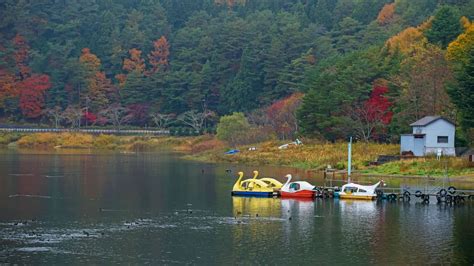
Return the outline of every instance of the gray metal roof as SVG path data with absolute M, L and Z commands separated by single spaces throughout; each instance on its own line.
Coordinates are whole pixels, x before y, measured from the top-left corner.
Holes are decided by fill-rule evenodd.
M 425 126 L 440 119 L 442 119 L 454 125 L 454 123 L 440 116 L 426 116 L 421 119 L 409 125 L 412 126 Z

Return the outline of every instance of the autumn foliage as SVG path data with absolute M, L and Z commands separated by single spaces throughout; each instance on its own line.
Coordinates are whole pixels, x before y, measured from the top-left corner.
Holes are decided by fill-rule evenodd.
M 5 100 L 13 97 L 17 96 L 18 92 L 18 91 L 15 84 L 15 76 L 7 71 L 7 70 L 0 68 L 0 107 L 4 107 Z
M 168 65 L 169 49 L 170 48 L 167 40 L 165 36 L 162 36 L 161 38 L 157 40 L 153 43 L 154 49 L 150 54 L 148 57 L 149 57 L 149 62 L 152 67 L 151 73 L 154 73 L 161 69 L 165 69 Z
M 123 70 L 124 70 L 130 73 L 131 72 L 137 71 L 139 73 L 143 73 L 145 69 L 145 66 L 144 59 L 141 58 L 142 51 L 138 49 L 134 48 L 130 50 L 129 49 L 130 58 L 126 58 L 123 63 Z
M 398 51 L 404 54 L 410 54 L 419 47 L 425 46 L 429 42 L 423 33 L 423 32 L 431 26 L 432 18 L 417 27 L 409 27 L 404 30 L 396 35 L 387 40 L 385 46 L 388 50 L 392 54 Z
M 469 59 L 469 53 L 474 47 L 474 25 L 466 18 L 464 16 L 461 20 L 465 29 L 464 33 L 460 34 L 456 39 L 448 45 L 447 49 L 446 58 L 449 60 L 462 63 L 467 63 Z
M 96 122 L 97 120 L 97 115 L 91 112 L 87 111 L 85 112 L 84 113 L 84 118 L 87 122 L 92 124 Z
M 129 73 L 134 72 L 139 74 L 143 74 L 145 70 L 145 62 L 143 58 L 141 58 L 142 51 L 138 49 L 134 48 L 130 50 L 129 51 L 130 58 L 128 58 L 124 59 L 122 69 L 128 73 L 126 74 L 121 73 L 115 76 L 118 82 L 120 87 L 124 87 Z
M 384 86 L 375 86 L 372 91 L 370 98 L 365 102 L 364 106 L 368 111 L 368 119 L 372 121 L 379 120 L 382 124 L 388 125 L 391 121 L 393 114 L 389 109 L 393 104 L 384 95 L 389 92 L 388 88 Z
M 15 69 L 0 68 L 0 107 L 4 107 L 5 99 L 19 98 L 19 107 L 23 115 L 28 118 L 37 118 L 42 115 L 45 98 L 45 91 L 49 89 L 51 86 L 50 80 L 48 75 L 30 73 L 32 72 L 29 66 L 29 46 L 25 38 L 22 35 L 18 34 L 12 39 L 13 51 L 10 57 L 15 63 Z M 1 60 L 6 60 L 7 56 Z
M 98 71 L 99 71 L 101 63 L 99 58 L 95 55 L 91 53 L 89 48 L 82 48 L 82 53 L 79 59 L 79 61 L 86 71 L 93 74 L 94 73 Z
M 218 5 L 225 5 L 230 8 L 237 5 L 245 5 L 247 1 L 248 0 L 215 0 L 214 3 Z
M 18 70 L 17 71 L 21 78 L 25 78 L 30 74 L 31 70 L 28 66 L 29 52 L 29 47 L 26 41 L 23 36 L 22 36 L 18 34 L 14 37 L 13 42 L 13 44 L 15 49 L 14 56 L 15 62 Z
M 388 3 L 390 4 L 385 4 L 384 6 L 379 13 L 377 17 L 377 21 L 379 25 L 385 25 L 389 23 L 393 20 L 395 12 L 396 3 Z
M 45 91 L 51 87 L 49 76 L 45 75 L 39 75 L 35 74 L 30 77 L 20 82 L 18 85 L 20 88 L 20 108 L 23 114 L 24 115 L 29 118 L 37 118 L 42 114 L 42 110 L 44 106 L 44 95 Z
M 365 141 L 369 141 L 371 139 L 376 139 L 381 136 L 379 135 L 386 132 L 386 127 L 392 120 L 393 113 L 389 108 L 393 105 L 385 95 L 385 94 L 389 92 L 388 87 L 384 85 L 374 84 L 374 87 L 368 100 L 365 101 L 349 110 L 349 115 L 352 120 L 354 130 L 357 136 Z
M 293 137 L 298 130 L 296 114 L 296 109 L 300 106 L 303 95 L 302 93 L 295 93 L 290 96 L 281 100 L 277 101 L 267 108 L 266 112 L 271 125 L 279 137 L 283 139 Z

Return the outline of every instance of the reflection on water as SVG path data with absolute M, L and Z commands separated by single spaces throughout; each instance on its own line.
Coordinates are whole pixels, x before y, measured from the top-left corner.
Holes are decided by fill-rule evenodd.
M 232 197 L 233 208 L 233 212 L 234 216 L 239 216 L 272 217 L 277 217 L 281 216 L 281 203 L 280 199 L 274 198 L 245 197 Z
M 230 190 L 236 178 L 235 173 L 242 168 L 248 175 L 255 168 L 232 165 L 213 165 L 179 160 L 176 155 L 159 153 L 142 154 L 92 153 L 85 151 L 84 154 L 21 154 L 14 152 L 4 152 L 0 158 L 0 263 L 53 264 L 107 264 L 111 263 L 136 264 L 168 264 L 172 263 L 211 264 L 237 263 L 248 264 L 327 264 L 331 263 L 372 264 L 449 264 L 472 264 L 474 259 L 473 203 L 458 208 L 433 204 L 423 205 L 413 201 L 409 204 L 371 201 L 320 200 L 230 197 Z M 317 185 L 321 185 L 322 180 L 297 170 L 261 167 L 260 174 L 281 179 L 288 172 Z M 407 182 L 395 179 L 394 186 L 420 186 L 420 181 Z M 225 169 L 232 169 L 232 174 L 226 173 Z

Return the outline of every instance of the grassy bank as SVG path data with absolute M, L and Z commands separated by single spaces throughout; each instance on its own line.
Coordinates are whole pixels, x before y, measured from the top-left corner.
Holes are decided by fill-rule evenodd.
M 111 135 L 96 135 L 77 133 L 46 133 L 24 134 L 5 133 L 0 135 L 0 145 L 9 145 L 29 149 L 92 149 L 130 151 L 134 152 L 168 150 L 185 152 L 185 158 L 208 162 L 227 162 L 251 165 L 266 165 L 285 166 L 311 170 L 322 170 L 329 165 L 333 168 L 342 170 L 347 168 L 347 143 L 343 142 L 337 143 L 324 143 L 311 140 L 304 140 L 304 145 L 296 146 L 291 146 L 287 149 L 277 149 L 284 142 L 271 141 L 250 145 L 246 145 L 237 147 L 241 152 L 231 155 L 226 155 L 225 151 L 229 149 L 227 145 L 211 135 L 193 137 L 117 136 Z M 474 176 L 474 165 L 463 158 L 443 158 L 440 162 L 433 157 L 421 158 L 396 161 L 377 166 L 371 166 L 370 162 L 375 161 L 379 155 L 395 155 L 399 153 L 399 145 L 389 144 L 363 143 L 354 143 L 352 165 L 354 170 L 362 173 L 371 174 L 437 176 L 444 176 L 446 164 L 450 176 Z M 254 146 L 257 150 L 248 150 Z
M 263 164 L 287 166 L 305 169 L 321 170 L 329 166 L 338 169 L 345 169 L 347 166 L 347 143 L 327 143 L 313 142 L 306 140 L 303 145 L 297 146 L 291 146 L 287 149 L 277 149 L 283 143 L 272 141 L 266 142 L 248 146 L 237 147 L 241 152 L 231 155 L 225 155 L 225 149 L 214 149 L 191 155 L 187 157 L 194 159 L 205 161 L 234 162 L 259 165 Z M 365 169 L 369 166 L 369 162 L 373 161 L 381 154 L 397 154 L 399 151 L 399 146 L 390 144 L 356 143 L 353 146 L 353 157 L 352 164 L 354 169 Z M 250 147 L 256 147 L 256 150 L 249 150 Z
M 283 143 L 279 142 L 268 142 L 247 146 L 241 146 L 237 148 L 242 152 L 227 156 L 222 148 L 209 150 L 186 156 L 187 158 L 204 161 L 217 162 L 231 162 L 254 165 L 260 165 L 264 164 L 268 165 L 287 166 L 310 170 L 322 170 L 330 165 L 333 168 L 342 170 L 347 168 L 347 143 L 320 143 L 307 140 L 300 146 L 293 146 L 287 149 L 281 150 L 277 147 Z M 376 160 L 379 155 L 395 155 L 399 154 L 399 145 L 389 144 L 363 143 L 354 143 L 352 151 L 352 168 L 360 173 L 375 174 L 417 175 L 424 176 L 443 176 L 445 173 L 445 166 L 448 165 L 448 174 L 451 176 L 470 175 L 474 175 L 474 164 L 470 163 L 464 158 L 443 158 L 440 162 L 433 157 L 421 158 L 396 161 L 381 165 L 375 166 L 369 164 Z M 256 150 L 249 150 L 248 147 L 256 147 Z
M 427 158 L 407 159 L 391 162 L 375 167 L 369 168 L 363 171 L 363 173 L 374 174 L 414 175 L 427 176 L 444 176 L 447 170 L 448 176 L 469 176 L 473 175 L 474 179 L 474 163 L 470 163 L 466 158 L 446 157 L 438 161 L 435 157 L 425 157 Z
M 144 136 L 126 136 L 104 135 L 97 135 L 78 133 L 49 133 L 15 134 L 8 133 L 0 135 L 0 145 L 6 145 L 15 146 L 22 149 L 89 149 L 133 151 L 137 152 L 146 151 L 169 150 L 188 152 L 199 151 L 200 144 L 204 144 L 208 141 L 214 139 L 210 136 L 188 137 L 182 137 Z

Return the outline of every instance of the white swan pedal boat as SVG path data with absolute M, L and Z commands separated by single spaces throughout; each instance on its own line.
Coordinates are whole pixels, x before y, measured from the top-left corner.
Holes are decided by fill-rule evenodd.
M 284 184 L 280 190 L 280 196 L 283 198 L 314 198 L 316 193 L 315 186 L 314 186 L 309 183 L 305 181 L 300 181 L 290 182 L 292 178 L 292 174 L 288 174 L 287 176 L 286 174 L 287 180 L 285 184 Z
M 379 182 L 375 184 L 370 186 L 366 186 L 354 183 L 349 183 L 342 186 L 341 191 L 337 192 L 334 193 L 335 197 L 338 197 L 342 199 L 353 199 L 368 200 L 372 200 L 376 198 L 376 190 L 382 183 L 382 181 L 379 181 Z

